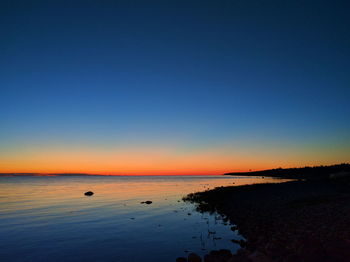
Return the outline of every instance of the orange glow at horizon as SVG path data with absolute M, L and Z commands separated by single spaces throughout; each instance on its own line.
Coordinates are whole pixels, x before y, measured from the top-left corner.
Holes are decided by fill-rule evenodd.
M 281 167 L 297 167 L 308 165 L 333 164 L 343 160 L 346 162 L 346 155 L 341 152 L 333 157 L 318 155 L 317 152 L 312 152 L 313 159 L 306 161 L 306 156 L 310 156 L 309 150 L 303 153 L 290 151 L 282 152 L 274 150 L 259 152 L 259 150 L 250 150 L 219 148 L 207 150 L 189 150 L 187 151 L 176 148 L 171 148 L 155 147 L 146 149 L 124 148 L 107 150 L 86 148 L 71 148 L 67 151 L 67 146 L 65 149 L 59 148 L 44 148 L 33 150 L 34 149 L 17 152 L 12 151 L 4 153 L 0 152 L 0 173 L 42 173 L 46 174 L 59 173 L 78 173 L 112 175 L 215 175 L 230 172 L 236 172 L 267 169 Z M 342 154 L 343 158 L 339 157 Z
M 86 151 L 82 152 L 56 152 L 33 154 L 26 156 L 17 156 L 16 158 L 0 163 L 0 170 L 4 173 L 81 173 L 111 175 L 202 175 L 221 174 L 232 170 L 232 159 L 221 155 L 200 153 L 200 154 L 177 155 L 162 151 L 142 152 L 115 152 L 103 153 L 89 152 Z

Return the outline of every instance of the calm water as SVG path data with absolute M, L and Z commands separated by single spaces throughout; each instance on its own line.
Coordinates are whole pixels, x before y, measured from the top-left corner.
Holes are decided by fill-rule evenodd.
M 185 256 L 189 251 L 204 254 L 213 249 L 227 248 L 234 252 L 239 248 L 230 239 L 242 239 L 237 233 L 230 230 L 230 225 L 226 224 L 215 215 L 196 213 L 194 206 L 180 200 L 186 194 L 219 186 L 258 183 L 272 181 L 272 179 L 246 178 L 215 176 L 194 176 L 182 177 L 178 176 L 164 177 L 159 176 L 137 177 L 111 177 L 91 176 L 89 177 L 0 177 L 0 261 L 117 261 L 121 262 L 142 261 L 174 261 L 179 256 Z M 83 193 L 90 190 L 96 193 L 91 197 L 86 197 Z M 140 204 L 140 201 L 152 200 L 152 205 Z M 209 235 L 208 231 L 217 232 Z

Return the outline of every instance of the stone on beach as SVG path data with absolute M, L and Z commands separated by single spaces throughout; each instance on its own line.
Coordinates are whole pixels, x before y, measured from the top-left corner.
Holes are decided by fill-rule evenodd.
M 247 243 L 246 241 L 242 239 L 240 240 L 233 239 L 230 241 L 236 244 L 240 245 L 240 247 L 244 247 L 248 244 Z
M 188 256 L 188 262 L 202 262 L 202 261 L 201 257 L 194 253 L 190 253 Z
M 220 249 L 222 250 L 216 251 L 217 250 L 212 251 L 208 254 L 204 256 L 204 262 L 227 262 L 232 256 L 232 254 L 230 250 L 224 249 Z

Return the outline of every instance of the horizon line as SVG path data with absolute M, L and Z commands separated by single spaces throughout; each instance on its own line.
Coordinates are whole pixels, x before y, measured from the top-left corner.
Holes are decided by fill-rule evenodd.
M 23 176 L 80 176 L 215 176 L 228 174 L 251 173 L 262 171 L 270 170 L 287 169 L 312 168 L 319 167 L 327 167 L 345 165 L 350 165 L 350 163 L 336 163 L 338 164 L 324 165 L 305 166 L 301 167 L 278 167 L 266 169 L 260 169 L 256 170 L 250 169 L 247 171 L 232 171 L 215 174 L 211 173 L 193 173 L 189 172 L 189 173 L 184 172 L 174 173 L 170 173 L 164 172 L 164 174 L 160 173 L 159 171 L 154 173 L 155 174 L 150 173 L 146 174 L 138 173 L 131 173 L 119 174 L 111 172 L 101 173 L 92 173 L 70 172 L 0 172 L 0 176 L 16 176 L 14 175 Z
M 0 173 L 0 176 L 7 176 L 5 175 L 12 176 L 16 176 L 14 175 L 23 176 L 216 176 L 225 175 L 223 174 L 105 174 L 75 173 L 40 173 L 32 172 L 34 173 L 20 172 L 14 172 L 10 173 L 6 172 L 7 173 Z

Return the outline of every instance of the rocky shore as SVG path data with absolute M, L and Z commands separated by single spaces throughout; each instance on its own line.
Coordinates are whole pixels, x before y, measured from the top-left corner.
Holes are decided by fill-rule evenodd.
M 202 259 L 195 260 L 188 258 L 188 261 L 223 262 L 229 261 L 264 262 L 276 261 L 287 262 L 343 262 L 350 261 L 350 186 L 348 178 L 334 179 L 295 181 L 277 184 L 263 184 L 234 187 L 222 187 L 207 191 L 188 195 L 184 200 L 196 203 L 198 211 L 205 212 L 211 212 L 215 211 L 227 218 L 238 227 L 239 233 L 245 237 L 246 242 L 241 242 L 241 248 L 238 253 L 233 255 L 226 251 L 213 251 Z

